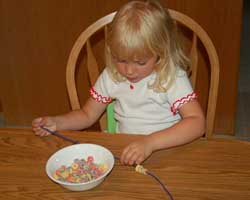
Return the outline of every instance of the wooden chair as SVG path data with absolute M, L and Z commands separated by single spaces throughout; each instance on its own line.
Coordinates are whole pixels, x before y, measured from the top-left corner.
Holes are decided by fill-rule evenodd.
M 215 48 L 210 38 L 200 25 L 188 16 L 176 11 L 169 9 L 170 15 L 179 23 L 186 27 L 192 31 L 192 42 L 190 50 L 191 68 L 191 75 L 190 79 L 194 88 L 196 82 L 198 65 L 198 61 L 197 40 L 199 39 L 204 46 L 208 56 L 210 64 L 210 79 L 208 95 L 206 118 L 206 137 L 210 137 L 213 133 L 215 114 L 217 98 L 219 81 L 219 65 L 218 56 Z M 93 53 L 92 47 L 90 41 L 91 36 L 101 29 L 104 29 L 105 37 L 107 32 L 107 26 L 112 20 L 116 12 L 114 12 L 100 19 L 91 25 L 83 32 L 81 34 L 76 41 L 72 49 L 68 60 L 66 72 L 66 78 L 67 88 L 72 109 L 74 110 L 80 108 L 79 98 L 77 94 L 75 78 L 76 65 L 78 57 L 82 48 L 85 47 L 87 55 L 87 66 L 91 85 L 93 85 L 97 79 L 98 75 L 100 74 L 96 59 Z M 104 115 L 100 120 L 100 125 L 102 130 L 106 130 L 106 116 Z

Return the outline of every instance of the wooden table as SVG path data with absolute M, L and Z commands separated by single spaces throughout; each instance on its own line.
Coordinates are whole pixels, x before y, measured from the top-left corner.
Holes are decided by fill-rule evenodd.
M 169 198 L 158 183 L 152 177 L 141 174 L 135 172 L 133 167 L 127 166 L 123 166 L 116 162 L 114 168 L 110 174 L 101 185 L 91 190 L 82 192 L 75 192 L 69 191 L 56 184 L 49 179 L 45 172 L 45 164 L 50 155 L 59 149 L 72 144 L 52 135 L 42 138 L 34 135 L 30 129 L 0 129 L 0 199 L 10 200 L 15 199 L 49 199 L 72 200 L 89 199 L 93 200 L 100 199 L 111 200 L 122 199 L 169 199 Z M 173 196 L 175 200 L 196 200 L 200 199 L 209 200 L 245 200 L 250 199 L 250 144 L 247 142 L 221 139 L 201 139 L 190 144 L 173 149 L 155 152 L 149 159 L 144 162 L 143 166 L 159 177 L 169 190 Z M 112 151 L 114 155 L 119 156 L 124 146 L 133 140 L 142 137 L 133 135 L 117 134 L 114 135 L 102 133 L 78 132 L 63 132 L 63 134 L 71 137 L 83 143 L 94 143 L 102 145 L 106 147 Z

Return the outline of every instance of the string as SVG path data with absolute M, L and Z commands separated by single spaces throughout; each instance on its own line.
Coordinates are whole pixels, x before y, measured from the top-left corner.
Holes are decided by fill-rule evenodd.
M 133 164 L 135 165 L 132 165 L 135 169 L 136 172 L 144 174 L 150 176 L 156 180 L 161 186 L 168 196 L 169 196 L 170 200 L 174 200 L 174 199 L 170 192 L 167 188 L 158 177 L 151 172 L 150 172 L 141 165 Z M 65 140 L 71 142 L 75 144 L 80 144 L 80 142 L 71 138 L 65 136 L 55 131 L 52 131 L 44 127 L 40 127 L 44 130 L 55 136 L 56 136 Z M 116 156 L 113 157 L 117 160 L 120 160 L 120 158 Z
M 42 129 L 50 133 L 51 134 L 63 139 L 67 141 L 71 142 L 75 144 L 80 144 L 80 142 L 71 138 L 65 136 L 55 131 L 52 131 L 44 127 L 41 127 Z

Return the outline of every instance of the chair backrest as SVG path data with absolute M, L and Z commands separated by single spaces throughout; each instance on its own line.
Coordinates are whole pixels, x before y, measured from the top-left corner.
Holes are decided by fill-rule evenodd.
M 193 33 L 192 38 L 192 42 L 190 50 L 191 67 L 191 73 L 190 80 L 194 88 L 195 86 L 197 77 L 198 61 L 197 39 L 199 39 L 205 48 L 209 59 L 210 67 L 210 75 L 208 96 L 206 116 L 206 137 L 210 137 L 213 133 L 215 114 L 217 98 L 219 82 L 219 65 L 218 56 L 215 48 L 210 38 L 200 25 L 188 16 L 176 11 L 169 9 L 171 17 L 179 23 L 191 30 Z M 77 60 L 80 53 L 83 47 L 87 48 L 86 49 L 87 57 L 87 66 L 91 85 L 94 85 L 95 82 L 100 73 L 96 59 L 93 53 L 92 47 L 90 41 L 91 36 L 101 29 L 104 29 L 105 37 L 107 32 L 107 25 L 112 21 L 114 17 L 116 12 L 114 12 L 100 19 L 91 25 L 84 31 L 81 34 L 76 41 L 72 49 L 68 60 L 66 72 L 66 78 L 67 88 L 72 109 L 74 110 L 80 108 L 80 104 L 79 99 L 77 94 L 75 76 Z M 104 115 L 100 120 L 100 125 L 102 130 L 106 130 L 106 116 Z

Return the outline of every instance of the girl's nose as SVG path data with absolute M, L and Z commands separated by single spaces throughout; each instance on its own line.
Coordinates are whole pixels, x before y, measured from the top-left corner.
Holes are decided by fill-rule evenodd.
M 134 72 L 133 66 L 131 64 L 127 64 L 126 67 L 126 74 L 128 75 L 132 75 Z

